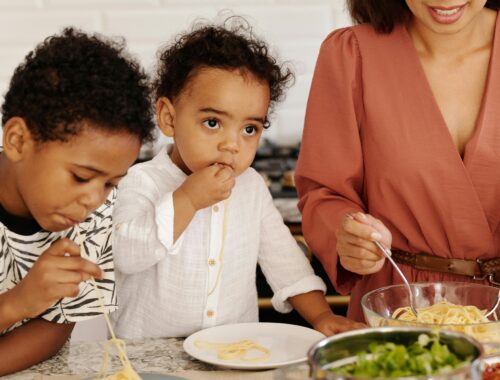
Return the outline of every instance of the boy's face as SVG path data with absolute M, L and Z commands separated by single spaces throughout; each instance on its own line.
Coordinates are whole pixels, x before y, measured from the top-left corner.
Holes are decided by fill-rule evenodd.
M 250 166 L 254 158 L 267 114 L 270 100 L 270 92 L 268 84 L 257 80 L 252 74 L 238 70 L 232 71 L 213 68 L 204 68 L 195 73 L 181 93 L 171 102 L 164 97 L 159 100 L 157 106 L 159 126 L 166 135 L 174 138 L 175 145 L 171 155 L 173 162 L 188 174 L 217 163 L 231 167 L 236 177 Z
M 10 162 L 11 170 L 10 186 L 2 190 L 2 203 L 8 211 L 17 215 L 34 218 L 45 230 L 58 231 L 66 229 L 82 221 L 92 212 L 104 202 L 112 189 L 125 174 L 138 155 L 141 143 L 137 137 L 125 132 L 112 133 L 86 124 L 80 133 L 70 138 L 68 142 L 54 141 L 39 143 L 32 141 L 24 141 L 22 153 L 15 157 L 15 162 Z

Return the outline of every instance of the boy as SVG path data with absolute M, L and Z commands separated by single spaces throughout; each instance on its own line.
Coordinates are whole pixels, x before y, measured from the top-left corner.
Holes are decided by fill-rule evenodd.
M 169 336 L 182 337 L 204 328 L 222 324 L 258 321 L 258 311 L 255 279 L 256 267 L 258 262 L 274 292 L 273 305 L 278 311 L 287 312 L 294 308 L 315 328 L 327 335 L 360 326 L 332 313 L 323 296 L 325 285 L 312 269 L 283 222 L 260 175 L 250 168 L 263 130 L 268 127 L 268 107 L 280 98 L 292 74 L 278 65 L 268 54 L 267 46 L 240 27 L 232 30 L 215 26 L 204 26 L 177 38 L 175 43 L 162 53 L 155 87 L 157 100 L 156 109 L 158 125 L 164 134 L 174 138 L 175 143 L 159 153 L 153 160 L 134 167 L 120 185 L 114 217 L 116 222 L 113 247 L 117 271 L 120 311 L 112 316 L 118 337 L 131 338 Z
M 123 46 L 70 29 L 65 29 L 62 34 L 49 37 L 27 56 L 14 73 L 2 107 L 3 148 L 0 152 L 0 355 L 0 375 L 20 370 L 46 359 L 57 352 L 70 336 L 74 323 L 101 314 L 98 296 L 88 279 L 95 277 L 104 297 L 107 313 L 116 308 L 113 264 L 110 245 L 111 209 L 114 199 L 113 189 L 137 157 L 142 142 L 151 140 L 153 128 L 146 77 L 137 64 L 124 57 Z

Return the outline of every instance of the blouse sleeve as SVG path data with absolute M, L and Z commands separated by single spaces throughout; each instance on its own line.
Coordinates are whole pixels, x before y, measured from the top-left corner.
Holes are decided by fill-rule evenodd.
M 336 247 L 336 231 L 346 213 L 365 210 L 362 198 L 363 180 L 363 160 L 360 133 L 363 111 L 361 68 L 361 59 L 356 38 L 351 28 L 334 31 L 322 44 L 316 66 L 308 101 L 301 150 L 296 171 L 296 184 L 299 195 L 299 207 L 302 213 L 302 227 L 305 238 L 313 252 L 320 260 L 338 292 L 345 294 L 350 291 L 360 276 L 346 270 L 339 265 Z

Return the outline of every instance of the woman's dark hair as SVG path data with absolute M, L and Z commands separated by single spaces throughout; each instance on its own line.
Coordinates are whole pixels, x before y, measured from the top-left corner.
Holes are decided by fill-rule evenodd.
M 61 34 L 48 37 L 32 51 L 16 69 L 12 78 L 1 109 L 3 125 L 12 117 L 20 117 L 24 119 L 35 140 L 40 142 L 60 140 L 67 141 L 71 136 L 79 133 L 83 122 L 91 122 L 101 129 L 113 132 L 125 131 L 138 137 L 141 142 L 153 141 L 154 131 L 153 114 L 148 79 L 143 71 L 137 63 L 125 55 L 123 42 L 109 41 L 97 35 L 91 36 L 71 28 L 65 28 Z
M 244 69 L 251 73 L 257 78 L 269 84 L 270 91 L 271 107 L 283 97 L 285 89 L 293 82 L 294 76 L 290 68 L 278 64 L 275 58 L 270 55 L 268 46 L 265 42 L 255 37 L 249 24 L 242 17 L 234 16 L 229 18 L 221 25 L 196 25 L 191 31 L 177 36 L 172 44 L 159 53 L 159 61 L 156 80 L 153 85 L 157 99 L 164 96 L 172 100 L 181 93 L 191 78 L 200 68 L 209 67 L 231 70 Z
M 352 19 L 357 23 L 369 23 L 378 31 L 384 33 L 388 33 L 392 31 L 395 25 L 407 22 L 411 15 L 410 11 L 404 0 L 347 0 L 347 7 Z M 500 0 L 488 0 L 485 6 L 492 9 L 497 10 L 500 8 Z

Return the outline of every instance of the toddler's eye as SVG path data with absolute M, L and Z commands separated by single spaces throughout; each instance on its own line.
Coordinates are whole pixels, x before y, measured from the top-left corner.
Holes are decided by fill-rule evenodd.
M 244 133 L 249 136 L 255 135 L 258 131 L 258 129 L 254 126 L 248 126 L 244 128 Z
M 210 129 L 215 129 L 219 127 L 219 122 L 215 119 L 207 119 L 209 120 L 205 120 L 203 123 L 204 126 Z

